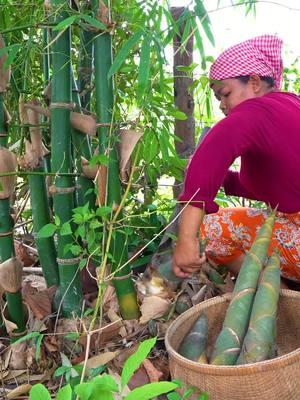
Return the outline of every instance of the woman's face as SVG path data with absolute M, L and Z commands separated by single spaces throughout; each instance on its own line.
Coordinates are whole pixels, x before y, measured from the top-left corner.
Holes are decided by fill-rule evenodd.
M 261 90 L 262 88 L 261 81 L 259 77 L 253 80 L 252 75 L 247 83 L 242 83 L 239 79 L 231 78 L 218 81 L 212 84 L 212 88 L 216 97 L 220 102 L 220 108 L 225 115 L 229 114 L 233 108 L 245 100 L 260 96 L 267 92 Z

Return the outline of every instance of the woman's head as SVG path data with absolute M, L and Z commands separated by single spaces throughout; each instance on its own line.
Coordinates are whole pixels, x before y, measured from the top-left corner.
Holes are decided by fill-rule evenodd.
M 218 57 L 211 67 L 210 72 L 211 85 L 216 95 L 225 104 L 223 105 L 221 101 L 221 108 L 227 115 L 234 106 L 238 105 L 240 102 L 250 98 L 261 96 L 275 89 L 279 89 L 281 84 L 283 67 L 281 58 L 282 40 L 275 36 L 267 35 L 263 35 L 238 44 L 227 49 Z M 225 98 L 222 93 L 225 93 Z
M 233 108 L 245 100 L 250 99 L 256 97 L 262 96 L 274 90 L 275 86 L 274 78 L 270 77 L 261 77 L 257 75 L 245 75 L 234 78 L 231 78 L 215 81 L 211 84 L 211 88 L 212 88 L 216 97 L 220 102 L 220 108 L 225 115 L 228 115 Z

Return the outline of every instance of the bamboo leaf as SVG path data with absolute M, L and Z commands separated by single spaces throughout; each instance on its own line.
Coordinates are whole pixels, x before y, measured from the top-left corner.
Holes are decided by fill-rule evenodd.
M 140 387 L 138 387 L 132 390 L 125 398 L 125 400 L 147 400 L 152 399 L 157 396 L 164 394 L 176 389 L 179 386 L 175 383 L 171 382 L 164 381 L 166 382 L 157 382 L 144 385 Z
M 121 380 L 121 385 L 123 389 L 127 384 L 134 373 L 139 367 L 142 362 L 148 355 L 155 344 L 156 342 L 156 338 L 152 338 L 142 342 L 139 346 L 138 350 L 127 359 L 125 363 L 122 371 Z M 132 399 L 138 400 L 137 399 L 137 398 L 132 397 Z
M 141 102 L 148 83 L 150 70 L 150 61 L 151 43 L 152 39 L 149 34 L 144 37 L 144 38 L 141 49 L 140 62 L 139 66 L 138 79 L 137 98 L 139 104 Z
M 60 22 L 54 27 L 52 29 L 53 31 L 57 31 L 64 30 L 71 26 L 74 22 L 80 18 L 81 17 L 77 15 L 73 15 L 69 17 L 68 17 Z
M 195 42 L 200 54 L 201 64 L 202 69 L 206 69 L 206 61 L 204 48 L 202 39 L 198 28 L 197 23 L 195 19 L 192 19 L 191 23 L 194 31 Z
M 39 360 L 40 359 L 41 349 L 41 344 L 44 337 L 44 334 L 39 334 L 41 335 L 37 336 L 36 345 L 36 350 L 35 354 L 36 360 Z
M 191 31 L 191 18 L 187 19 L 185 24 L 183 33 L 181 39 L 181 46 L 180 53 L 182 54 L 185 50 L 186 43 L 187 43 L 190 37 Z
M 128 55 L 130 51 L 135 45 L 139 40 L 143 34 L 143 30 L 139 30 L 127 41 L 121 49 L 116 56 L 114 61 L 109 70 L 108 75 L 108 79 L 114 74 L 118 71 Z
M 175 119 L 180 120 L 186 120 L 187 118 L 187 117 L 185 113 L 178 110 L 169 110 L 169 114 L 175 118 Z
M 206 35 L 212 44 L 213 45 L 215 45 L 214 37 L 212 32 L 211 29 L 211 22 L 203 3 L 203 0 L 195 0 L 195 8 L 194 10 L 199 19 L 202 26 L 206 34 Z
M 36 337 L 41 336 L 40 332 L 30 332 L 30 333 L 13 342 L 12 345 L 12 346 L 19 343 L 24 342 L 26 340 L 28 340 Z
M 97 19 L 88 15 L 84 14 L 80 14 L 80 17 L 90 25 L 94 27 L 99 29 L 104 30 L 107 28 L 105 24 L 102 23 Z

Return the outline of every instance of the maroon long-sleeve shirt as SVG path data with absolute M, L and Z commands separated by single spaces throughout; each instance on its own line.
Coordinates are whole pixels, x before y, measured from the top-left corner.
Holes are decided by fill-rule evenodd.
M 280 92 L 272 92 L 260 97 L 247 100 L 237 106 L 222 120 L 213 127 L 196 150 L 188 166 L 184 184 L 184 190 L 178 200 L 187 201 L 193 198 L 191 205 L 198 207 L 205 208 L 206 213 L 213 213 L 218 211 L 218 206 L 214 200 L 219 189 L 223 184 L 226 194 L 239 196 L 266 202 L 274 209 L 277 205 L 279 211 L 287 213 L 300 212 L 300 100 L 295 94 Z M 241 159 L 240 172 L 235 172 L 228 169 L 239 155 Z

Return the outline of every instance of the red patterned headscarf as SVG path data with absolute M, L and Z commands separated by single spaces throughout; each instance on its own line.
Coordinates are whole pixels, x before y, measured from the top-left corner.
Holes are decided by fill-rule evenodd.
M 211 67 L 210 72 L 210 79 L 215 80 L 220 80 L 242 76 L 251 75 L 255 74 L 264 77 L 270 77 L 274 78 L 276 88 L 279 89 L 281 85 L 282 78 L 283 66 L 281 55 L 282 45 L 283 44 L 282 40 L 275 36 L 271 35 L 262 35 L 233 46 L 224 51 L 216 60 Z

